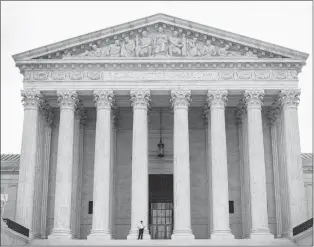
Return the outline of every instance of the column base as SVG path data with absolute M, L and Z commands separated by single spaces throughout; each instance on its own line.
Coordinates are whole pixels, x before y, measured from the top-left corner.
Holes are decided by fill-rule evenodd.
M 48 237 L 48 239 L 72 239 L 72 234 L 70 229 L 53 229 L 51 234 Z
M 250 233 L 250 239 L 255 239 L 259 240 L 261 239 L 266 240 L 264 239 L 269 240 L 274 239 L 274 236 L 271 234 L 269 229 L 261 229 L 257 230 L 251 230 Z
M 212 232 L 210 236 L 210 239 L 235 239 L 234 235 L 231 232 L 231 230 L 216 230 L 212 231 Z
M 171 238 L 172 240 L 189 239 L 195 239 L 195 237 L 193 233 L 192 234 L 192 230 L 174 230 L 172 236 L 171 234 Z
M 112 238 L 111 234 L 109 230 L 91 230 L 90 234 L 87 237 L 88 240 L 93 240 L 97 239 L 102 240 L 111 240 Z
M 137 240 L 138 238 L 138 230 L 136 229 L 131 229 L 127 237 L 127 240 Z M 144 230 L 143 236 L 143 240 L 150 240 L 151 238 L 150 234 L 149 234 L 148 230 Z

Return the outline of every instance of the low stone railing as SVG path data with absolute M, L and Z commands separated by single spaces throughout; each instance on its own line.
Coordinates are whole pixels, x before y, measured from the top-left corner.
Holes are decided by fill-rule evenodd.
M 9 219 L 3 219 L 4 208 L 6 203 L 8 199 L 8 195 L 6 194 L 1 194 L 1 242 L 1 246 L 10 246 L 25 245 L 29 243 L 29 230 L 26 228 Z
M 293 228 L 293 241 L 299 246 L 313 246 L 313 218 L 312 218 Z
M 16 246 L 25 245 L 29 243 L 29 238 L 11 229 L 5 224 L 1 224 L 1 246 Z

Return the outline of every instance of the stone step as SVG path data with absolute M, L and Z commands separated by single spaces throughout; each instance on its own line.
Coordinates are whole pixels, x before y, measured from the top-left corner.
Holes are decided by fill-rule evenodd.
M 207 246 L 296 246 L 293 242 L 287 239 L 258 240 L 246 239 L 227 239 L 223 240 L 219 239 L 206 239 L 184 240 L 101 240 L 71 239 L 67 240 L 57 239 L 35 239 L 28 246 L 91 246 L 118 247 L 141 246 L 141 247 L 152 246 L 160 247 L 165 246 L 179 247 L 188 246 L 198 247 Z

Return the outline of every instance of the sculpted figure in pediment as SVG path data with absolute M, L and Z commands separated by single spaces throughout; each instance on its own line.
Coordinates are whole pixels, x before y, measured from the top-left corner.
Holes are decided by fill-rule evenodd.
M 168 41 L 168 37 L 165 33 L 164 35 L 164 31 L 162 27 L 160 27 L 158 28 L 158 32 L 156 35 L 154 39 L 154 46 L 153 55 L 156 56 L 167 56 L 168 54 L 168 46 L 167 48 Z
M 241 54 L 237 52 L 228 50 L 230 49 L 230 46 L 229 45 L 225 45 L 225 47 L 219 49 L 218 54 L 220 56 L 241 56 Z
M 215 46 L 213 45 L 212 45 L 210 40 L 206 40 L 206 42 L 201 51 L 201 56 L 206 57 L 210 57 L 215 56 L 217 55 L 217 51 Z
M 199 48 L 197 44 L 197 38 L 195 38 L 187 40 L 187 52 L 188 56 L 193 57 L 200 56 L 201 54 Z
M 69 51 L 65 51 L 62 57 L 63 58 L 67 58 L 72 56 L 70 52 Z
M 250 50 L 246 52 L 245 55 L 245 56 L 250 57 L 257 57 L 257 54 L 254 53 Z
M 182 54 L 182 52 L 183 46 L 187 45 L 183 43 L 181 38 L 178 37 L 178 32 L 176 31 L 173 32 L 173 37 L 169 37 L 169 43 L 170 41 L 169 50 L 169 55 L 171 56 L 175 55 L 176 56 L 181 56 Z
M 83 53 L 78 56 L 80 57 L 98 57 L 103 56 L 105 55 L 102 50 L 103 49 L 96 47 L 98 46 L 94 44 L 91 46 L 92 50 L 88 51 L 90 50 L 85 50 Z
M 121 49 L 120 40 L 116 39 L 118 40 L 115 40 L 114 44 L 109 45 L 109 48 L 107 52 L 107 55 L 113 57 L 120 57 L 121 55 Z
M 136 56 L 139 57 L 150 57 L 152 53 L 152 39 L 148 37 L 147 36 L 147 31 L 143 31 L 142 34 L 142 38 L 139 38 L 137 34 L 136 39 L 136 47 L 135 52 L 136 50 Z
M 129 39 L 129 37 L 125 37 L 124 42 L 122 44 L 121 52 L 121 56 L 126 57 L 134 57 L 135 55 L 135 43 L 134 41 Z

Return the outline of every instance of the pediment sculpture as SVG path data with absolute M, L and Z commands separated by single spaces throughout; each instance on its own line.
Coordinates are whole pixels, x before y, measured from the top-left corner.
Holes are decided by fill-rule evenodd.
M 156 32 L 151 32 L 149 33 L 145 30 L 139 32 L 139 34 L 133 35 L 128 35 L 123 38 L 117 38 L 109 43 L 102 46 L 95 44 L 91 44 L 89 49 L 86 49 L 82 54 L 72 54 L 68 51 L 64 52 L 62 58 L 101 57 L 202 57 L 206 58 L 211 57 L 253 57 L 257 58 L 258 56 L 250 50 L 242 50 L 232 47 L 227 44 L 218 44 L 209 39 L 202 39 L 195 37 L 189 37 L 184 33 L 179 34 L 177 30 L 165 32 L 163 27 L 159 26 Z

